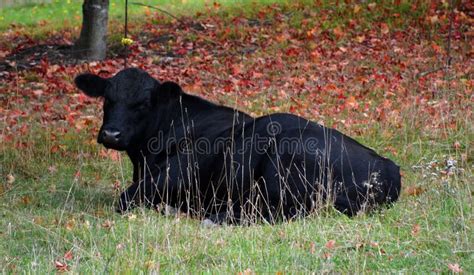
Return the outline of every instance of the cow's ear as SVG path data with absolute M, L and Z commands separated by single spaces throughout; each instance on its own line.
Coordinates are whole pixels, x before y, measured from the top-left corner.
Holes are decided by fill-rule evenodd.
M 175 98 L 179 98 L 179 97 L 183 92 L 181 88 L 177 83 L 168 81 L 162 83 L 158 86 L 157 93 L 155 93 L 155 102 L 158 101 L 163 101 Z
M 99 97 L 104 95 L 105 90 L 107 83 L 108 80 L 94 74 L 85 73 L 87 74 L 82 74 L 76 77 L 74 81 L 77 87 L 81 90 L 87 95 L 91 97 Z

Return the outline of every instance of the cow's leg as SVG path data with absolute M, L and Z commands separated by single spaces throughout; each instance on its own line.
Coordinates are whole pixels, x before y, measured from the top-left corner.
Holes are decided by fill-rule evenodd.
M 119 202 L 115 210 L 119 213 L 123 213 L 129 210 L 130 210 L 136 206 L 135 200 L 135 196 L 138 191 L 138 183 L 134 183 L 129 187 L 121 194 Z
M 335 198 L 334 205 L 334 207 L 339 211 L 344 214 L 351 217 L 357 214 L 357 213 L 360 209 L 360 205 L 346 196 L 342 195 L 340 195 Z
M 133 184 L 129 187 L 121 194 L 119 203 L 116 210 L 120 213 L 123 213 L 130 210 L 138 205 L 153 206 L 160 203 L 159 196 L 157 192 L 156 183 L 149 181 L 143 181 L 143 180 Z
M 188 179 L 192 180 L 194 176 L 193 171 L 189 171 L 185 168 L 190 167 L 188 156 L 184 155 L 180 156 L 176 155 L 171 158 L 159 168 L 156 168 L 148 173 L 145 179 L 141 180 L 133 184 L 125 191 L 121 195 L 117 211 L 122 213 L 138 205 L 144 205 L 148 207 L 153 207 L 163 202 L 164 202 L 170 205 L 180 205 L 180 201 L 176 201 L 180 198 L 180 192 L 189 189 L 190 184 Z

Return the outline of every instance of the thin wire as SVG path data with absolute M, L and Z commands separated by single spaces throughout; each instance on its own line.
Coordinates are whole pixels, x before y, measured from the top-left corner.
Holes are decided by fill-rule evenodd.
M 446 69 L 448 69 L 451 65 L 452 58 L 451 55 L 451 40 L 453 24 L 454 12 L 454 2 L 455 1 L 451 0 L 449 4 L 450 8 L 449 30 L 448 34 L 447 43 L 447 52 Z
M 128 36 L 128 0 L 125 0 L 125 15 L 124 32 L 124 38 L 126 39 Z M 127 68 L 127 64 L 128 50 L 128 45 L 126 44 L 124 44 L 125 49 L 124 58 L 124 68 Z

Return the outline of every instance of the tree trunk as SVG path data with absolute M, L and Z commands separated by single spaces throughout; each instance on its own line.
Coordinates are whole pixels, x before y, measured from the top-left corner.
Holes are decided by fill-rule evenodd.
M 109 0 L 85 0 L 82 7 L 83 15 L 83 21 L 80 36 L 75 45 L 76 56 L 81 59 L 94 60 L 101 60 L 106 58 L 106 42 L 107 28 L 108 14 Z

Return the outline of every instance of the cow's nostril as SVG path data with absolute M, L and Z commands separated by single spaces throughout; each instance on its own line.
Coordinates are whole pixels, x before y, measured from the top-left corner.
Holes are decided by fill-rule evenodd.
M 119 140 L 121 135 L 120 131 L 112 130 L 104 130 L 102 134 L 103 140 L 107 143 L 117 143 Z

